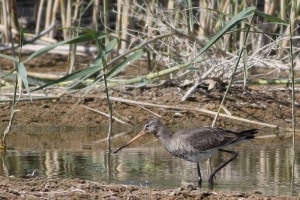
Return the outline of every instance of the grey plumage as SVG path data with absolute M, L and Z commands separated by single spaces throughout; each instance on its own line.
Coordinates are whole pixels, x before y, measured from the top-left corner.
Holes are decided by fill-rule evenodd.
M 251 139 L 254 139 L 257 129 L 252 129 L 239 132 L 218 128 L 210 127 L 200 127 L 182 130 L 175 132 L 177 133 L 172 134 L 164 124 L 158 119 L 153 119 L 145 123 L 144 130 L 155 135 L 166 149 L 168 151 L 175 156 L 185 159 L 192 162 L 199 162 L 208 158 L 218 151 L 218 148 L 223 148 L 231 144 Z
M 202 180 L 199 163 L 200 162 L 211 157 L 214 154 L 219 151 L 220 151 L 232 154 L 232 157 L 228 160 L 211 174 L 208 181 L 212 184 L 213 183 L 213 179 L 216 173 L 230 162 L 236 158 L 238 153 L 234 151 L 224 150 L 223 148 L 229 145 L 234 144 L 248 140 L 254 139 L 255 135 L 258 131 L 257 129 L 253 129 L 236 132 L 229 130 L 219 128 L 209 127 L 200 127 L 182 130 L 175 132 L 173 135 L 166 126 L 158 119 L 153 119 L 146 122 L 144 127 L 142 131 L 135 137 L 126 144 L 118 149 L 113 153 L 115 153 L 127 146 L 138 138 L 146 133 L 151 133 L 160 140 L 161 143 L 168 152 L 177 157 L 193 162 L 197 163 L 199 185 L 201 185 Z

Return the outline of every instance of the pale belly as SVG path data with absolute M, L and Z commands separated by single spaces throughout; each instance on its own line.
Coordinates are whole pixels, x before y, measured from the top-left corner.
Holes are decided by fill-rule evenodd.
M 169 152 L 173 155 L 182 159 L 192 162 L 199 162 L 209 159 L 210 157 L 218 152 L 218 149 L 212 149 L 214 150 L 209 150 L 205 151 L 195 154 L 186 152 L 186 153 Z

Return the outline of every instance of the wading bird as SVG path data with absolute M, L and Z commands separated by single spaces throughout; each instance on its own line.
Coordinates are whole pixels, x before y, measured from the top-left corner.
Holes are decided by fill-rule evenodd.
M 213 185 L 213 180 L 216 173 L 237 157 L 238 153 L 236 151 L 232 151 L 223 149 L 225 147 L 232 144 L 236 144 L 243 141 L 253 139 L 258 130 L 256 129 L 245 130 L 238 132 L 236 132 L 219 128 L 209 127 L 202 127 L 180 130 L 173 134 L 169 131 L 167 127 L 158 119 L 154 119 L 147 121 L 142 131 L 127 143 L 113 152 L 116 153 L 133 142 L 137 139 L 142 136 L 146 133 L 152 133 L 156 137 L 157 137 L 166 150 L 175 156 L 186 160 L 192 162 L 197 163 L 198 177 L 198 183 L 200 187 L 202 183 L 202 179 L 199 162 L 200 162 L 209 158 L 218 151 L 228 153 L 233 156 L 211 173 L 208 180 L 209 184 Z

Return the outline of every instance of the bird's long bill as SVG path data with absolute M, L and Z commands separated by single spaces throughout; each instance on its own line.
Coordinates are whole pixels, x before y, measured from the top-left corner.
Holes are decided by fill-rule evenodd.
M 136 140 L 142 136 L 146 133 L 143 129 L 142 131 L 133 138 L 128 142 L 124 145 L 119 148 L 115 151 L 112 153 L 116 153 L 129 145 Z

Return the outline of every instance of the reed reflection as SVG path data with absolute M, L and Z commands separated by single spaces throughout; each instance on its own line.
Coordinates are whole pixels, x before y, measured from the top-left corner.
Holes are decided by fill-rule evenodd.
M 106 183 L 112 183 L 131 184 L 162 188 L 176 188 L 180 186 L 182 181 L 189 182 L 193 182 L 196 186 L 195 178 L 197 175 L 194 164 L 178 159 L 174 158 L 167 152 L 154 140 L 147 140 L 148 144 L 144 145 L 145 141 L 143 141 L 132 148 L 125 149 L 118 154 L 109 155 L 107 151 L 102 148 L 93 148 L 86 150 L 79 148 L 70 150 L 67 144 L 65 149 L 46 148 L 40 151 L 35 148 L 24 147 L 24 151 L 10 150 L 1 155 L 0 164 L 0 175 L 5 176 L 12 176 L 28 178 L 28 174 L 32 174 L 36 170 L 33 176 L 49 178 L 78 178 L 91 180 Z M 295 148 L 295 154 L 289 144 L 289 140 L 274 139 L 261 139 L 248 143 L 241 144 L 232 149 L 239 152 L 239 157 L 225 168 L 220 171 L 217 175 L 218 183 L 214 188 L 218 190 L 231 191 L 260 191 L 266 194 L 281 195 L 300 194 L 299 187 L 295 187 L 300 184 L 300 161 L 299 159 L 300 147 Z M 228 158 L 222 154 L 218 154 L 212 159 L 211 166 L 217 166 Z M 209 173 L 209 163 L 204 161 L 201 165 L 203 176 L 205 179 Z M 48 147 L 54 144 L 48 143 Z M 68 142 L 69 146 L 73 142 Z M 31 146 L 36 146 L 39 144 L 34 144 Z

